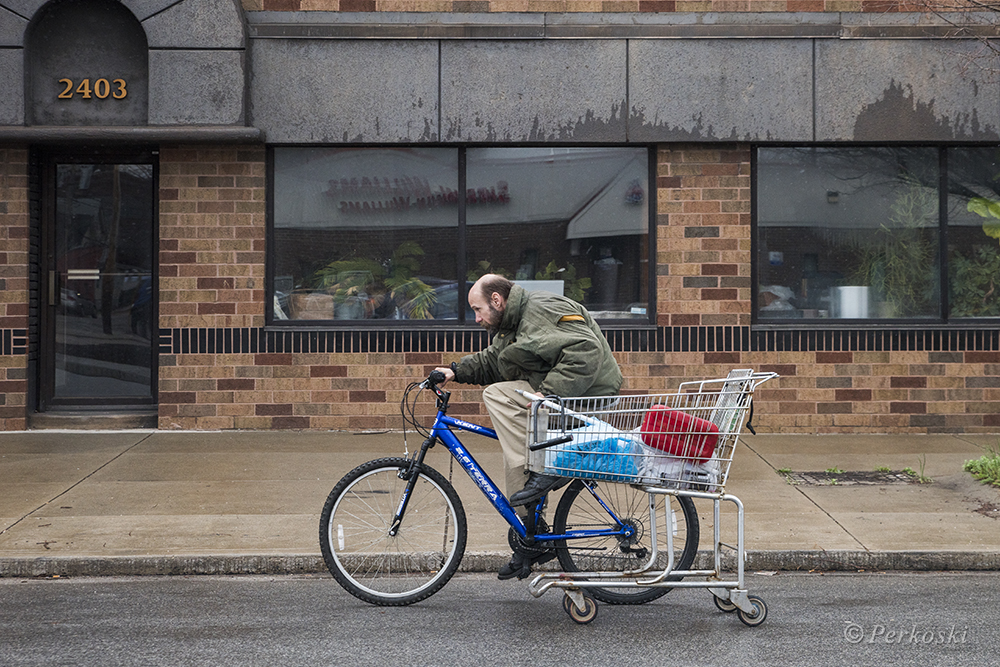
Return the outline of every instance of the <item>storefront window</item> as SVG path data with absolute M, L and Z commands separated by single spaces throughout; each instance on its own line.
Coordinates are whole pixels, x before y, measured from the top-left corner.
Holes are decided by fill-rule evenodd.
M 272 322 L 299 320 L 420 320 L 473 321 L 466 302 L 466 290 L 482 273 L 501 273 L 528 289 L 552 290 L 584 304 L 599 318 L 649 321 L 648 259 L 650 208 L 647 148 L 388 148 L 366 149 L 274 148 L 273 156 Z M 460 166 L 465 163 L 465 197 L 459 197 Z
M 939 150 L 926 147 L 861 147 L 839 148 L 810 147 L 806 148 L 760 148 L 757 153 L 757 319 L 763 323 L 801 319 L 922 319 L 943 317 L 940 283 Z

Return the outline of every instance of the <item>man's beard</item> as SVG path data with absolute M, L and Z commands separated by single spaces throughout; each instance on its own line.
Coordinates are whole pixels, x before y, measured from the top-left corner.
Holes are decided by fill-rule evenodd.
M 500 323 L 501 323 L 504 311 L 495 308 L 492 303 L 488 303 L 488 316 L 482 319 L 481 326 L 488 331 L 490 335 L 495 335 L 499 330 Z

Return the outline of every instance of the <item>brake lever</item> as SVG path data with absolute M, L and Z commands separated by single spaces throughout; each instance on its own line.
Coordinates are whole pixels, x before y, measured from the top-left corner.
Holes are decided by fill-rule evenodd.
M 423 389 L 431 389 L 439 398 L 443 397 L 445 393 L 443 389 L 439 388 L 438 385 L 446 381 L 445 375 L 441 371 L 434 370 L 429 375 L 419 386 Z

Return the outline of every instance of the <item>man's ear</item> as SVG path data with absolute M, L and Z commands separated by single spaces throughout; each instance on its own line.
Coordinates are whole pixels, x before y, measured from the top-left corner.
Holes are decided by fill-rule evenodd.
M 491 296 L 491 303 L 495 309 L 499 309 L 502 304 L 502 298 L 497 292 L 493 292 Z

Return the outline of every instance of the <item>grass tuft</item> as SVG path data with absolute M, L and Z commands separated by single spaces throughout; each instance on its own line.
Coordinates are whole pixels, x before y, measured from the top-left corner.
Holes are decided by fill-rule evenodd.
M 973 477 L 985 484 L 1000 487 L 1000 450 L 995 446 L 988 448 L 986 454 L 978 459 L 968 461 L 964 464 L 963 469 L 972 474 Z

